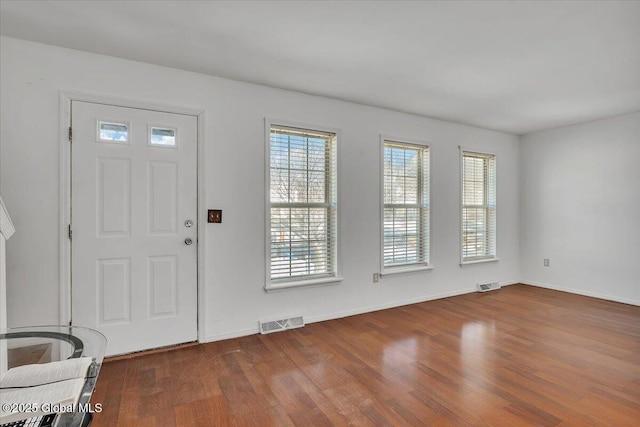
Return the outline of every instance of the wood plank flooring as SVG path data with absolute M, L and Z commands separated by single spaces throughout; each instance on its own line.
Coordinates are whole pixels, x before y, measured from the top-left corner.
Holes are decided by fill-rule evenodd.
M 92 401 L 102 403 L 104 411 L 95 417 L 93 426 L 330 426 L 334 425 L 409 426 L 429 425 L 496 426 L 640 426 L 640 307 L 632 306 L 522 285 L 513 285 L 494 292 L 470 294 L 309 325 L 304 328 L 263 336 L 257 335 L 104 363 Z

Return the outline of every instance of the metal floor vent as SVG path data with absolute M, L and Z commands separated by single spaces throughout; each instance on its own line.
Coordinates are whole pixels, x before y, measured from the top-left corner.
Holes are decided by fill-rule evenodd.
M 486 292 L 499 289 L 501 288 L 500 284 L 497 282 L 489 282 L 485 283 L 478 283 L 477 286 L 477 290 L 480 292 Z
M 259 322 L 260 333 L 265 334 L 290 329 L 302 327 L 304 326 L 304 321 L 302 316 L 293 317 L 284 319 L 267 321 L 263 321 Z

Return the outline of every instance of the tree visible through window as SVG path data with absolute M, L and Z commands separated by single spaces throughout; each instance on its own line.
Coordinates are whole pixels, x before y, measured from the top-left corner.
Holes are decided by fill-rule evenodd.
M 269 154 L 270 170 L 270 185 L 269 189 L 270 207 L 270 277 L 272 282 L 280 282 L 295 279 L 303 279 L 336 275 L 337 204 L 336 177 L 336 134 L 271 125 Z
M 429 154 L 428 147 L 390 141 L 384 141 L 384 170 L 383 185 L 384 189 L 383 262 L 383 268 L 421 264 L 426 265 L 429 260 Z
M 462 151 L 462 262 L 492 259 L 496 258 L 496 160 L 494 155 Z

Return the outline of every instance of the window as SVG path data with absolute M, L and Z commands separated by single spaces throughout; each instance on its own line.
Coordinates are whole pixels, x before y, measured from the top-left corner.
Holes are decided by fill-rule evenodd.
M 165 128 L 150 126 L 149 129 L 149 144 L 155 146 L 172 147 L 176 147 L 176 128 Z
M 129 140 L 129 127 L 128 123 L 118 123 L 102 121 L 98 121 L 98 127 L 97 131 L 98 141 L 106 142 L 127 143 Z
M 337 160 L 336 148 L 337 140 L 335 133 L 282 126 L 270 125 L 268 158 L 269 164 L 268 249 L 269 253 L 268 280 L 267 289 L 328 281 L 336 281 L 337 271 Z
M 462 151 L 462 250 L 461 262 L 465 263 L 496 260 L 496 159 L 494 155 L 466 151 Z
M 384 140 L 383 142 L 383 272 L 392 272 L 394 267 L 424 267 L 429 263 L 429 150 L 427 146 Z

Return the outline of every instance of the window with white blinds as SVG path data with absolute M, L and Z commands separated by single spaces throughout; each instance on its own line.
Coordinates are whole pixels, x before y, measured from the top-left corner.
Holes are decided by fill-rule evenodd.
M 415 267 L 429 265 L 429 150 L 427 146 L 384 140 L 383 147 L 383 271 L 391 272 L 394 267 Z
M 327 132 L 281 126 L 271 125 L 269 147 L 269 220 L 269 268 L 268 277 L 270 283 L 282 283 L 335 277 L 337 273 L 337 171 L 336 134 Z
M 496 258 L 496 159 L 494 155 L 466 151 L 462 151 L 462 238 L 461 259 L 462 263 L 487 260 L 492 260 Z

